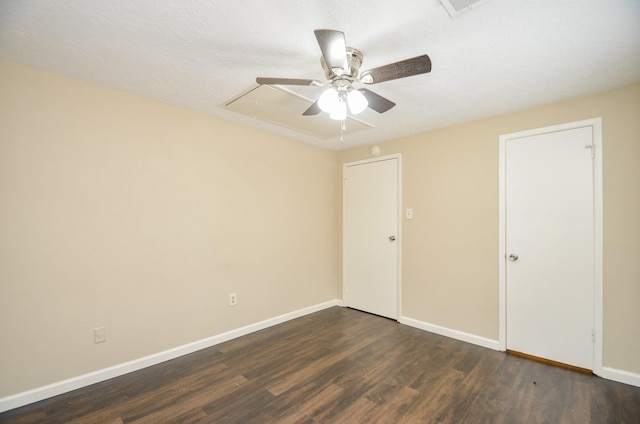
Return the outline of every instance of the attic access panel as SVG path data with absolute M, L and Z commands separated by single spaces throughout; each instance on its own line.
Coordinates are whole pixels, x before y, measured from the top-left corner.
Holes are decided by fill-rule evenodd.
M 302 116 L 303 112 L 308 109 L 312 102 L 302 96 L 277 86 L 260 85 L 225 103 L 225 108 L 252 118 L 258 119 L 324 139 L 337 137 L 341 136 L 340 121 L 332 120 L 324 113 L 312 116 Z M 348 116 L 346 121 L 346 130 L 341 133 L 347 135 L 374 127 L 374 125 L 365 122 Z
M 442 4 L 449 14 L 451 18 L 453 18 L 464 12 L 469 10 L 487 1 L 488 0 L 440 0 L 441 4 Z

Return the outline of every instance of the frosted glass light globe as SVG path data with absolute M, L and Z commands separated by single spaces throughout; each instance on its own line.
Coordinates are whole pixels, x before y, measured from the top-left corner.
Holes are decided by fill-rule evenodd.
M 329 88 L 322 93 L 318 100 L 318 105 L 322 111 L 327 113 L 331 113 L 334 108 L 335 104 L 339 101 L 337 92 L 334 88 Z
M 368 102 L 365 96 L 359 91 L 354 89 L 348 93 L 347 98 L 348 105 L 350 110 L 352 114 L 358 114 L 365 110 L 368 106 Z
M 347 106 L 345 102 L 344 101 L 339 99 L 336 103 L 334 107 L 331 111 L 329 115 L 331 119 L 338 120 L 345 120 L 346 118 L 346 110 Z

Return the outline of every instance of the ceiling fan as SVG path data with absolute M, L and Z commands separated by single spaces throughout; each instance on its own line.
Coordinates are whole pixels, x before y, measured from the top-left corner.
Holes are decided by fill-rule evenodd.
M 262 77 L 255 78 L 257 83 L 263 85 L 280 85 L 329 86 L 311 106 L 302 115 L 316 115 L 323 111 L 329 113 L 331 119 L 346 120 L 347 107 L 352 114 L 358 114 L 368 107 L 379 113 L 383 113 L 394 107 L 395 103 L 365 88 L 355 88 L 353 84 L 374 84 L 416 75 L 427 73 L 431 71 L 431 60 L 426 54 L 361 72 L 359 70 L 364 56 L 359 50 L 346 46 L 344 33 L 336 30 L 324 29 L 316 29 L 314 32 L 322 53 L 321 64 L 327 78 L 325 82 L 309 79 L 276 78 Z

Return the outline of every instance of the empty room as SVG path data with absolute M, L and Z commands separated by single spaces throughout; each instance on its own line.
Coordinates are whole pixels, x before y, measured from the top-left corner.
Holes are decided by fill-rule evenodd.
M 0 3 L 0 423 L 640 423 L 640 2 L 633 0 L 519 0 L 295 1 L 143 0 L 85 1 L 8 0 Z

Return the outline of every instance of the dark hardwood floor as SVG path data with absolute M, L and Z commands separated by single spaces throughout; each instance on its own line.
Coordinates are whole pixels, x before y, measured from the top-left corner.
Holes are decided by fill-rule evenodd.
M 391 320 L 349 309 L 335 307 L 149 368 L 24 407 L 0 414 L 0 423 L 389 423 L 640 423 L 640 388 L 633 387 L 468 344 L 405 326 Z

